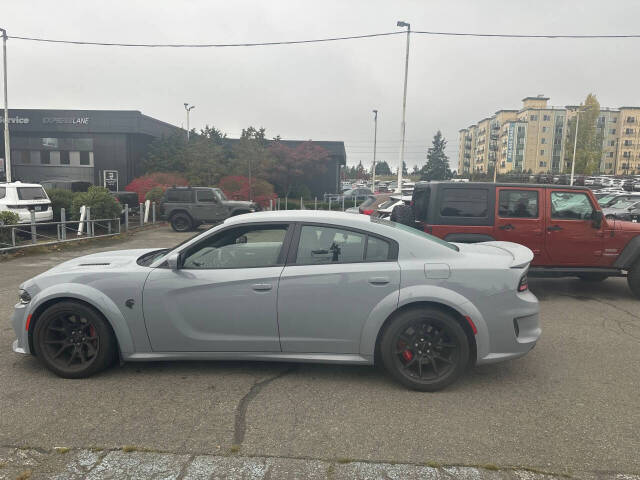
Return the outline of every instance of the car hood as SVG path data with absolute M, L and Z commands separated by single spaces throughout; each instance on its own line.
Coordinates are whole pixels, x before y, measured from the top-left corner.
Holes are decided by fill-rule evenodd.
M 629 221 L 625 221 L 620 219 L 607 219 L 608 223 L 613 225 L 613 229 L 617 231 L 631 232 L 632 233 L 640 234 L 640 223 L 636 222 Z
M 78 257 L 60 264 L 44 273 L 57 273 L 80 270 L 89 270 L 98 269 L 102 271 L 106 270 L 122 268 L 136 262 L 138 258 L 147 253 L 159 250 L 158 248 L 150 248 L 146 249 L 136 249 L 102 252 Z
M 242 201 L 226 200 L 225 202 L 224 200 L 224 205 L 228 207 L 243 207 L 252 208 L 255 204 L 252 202 L 246 201 Z
M 491 257 L 494 262 L 502 260 L 504 266 L 510 268 L 522 268 L 527 266 L 533 260 L 534 256 L 533 252 L 527 247 L 512 242 L 494 241 L 484 242 L 468 244 L 463 244 L 455 243 L 463 254 L 480 255 Z

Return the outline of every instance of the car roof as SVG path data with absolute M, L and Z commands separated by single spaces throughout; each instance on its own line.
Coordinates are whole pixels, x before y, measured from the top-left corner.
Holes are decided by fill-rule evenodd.
M 19 182 L 0 182 L 0 186 L 5 187 L 42 187 L 42 185 L 41 184 L 33 183 L 25 183 L 21 182 L 17 181 Z
M 584 186 L 574 186 L 554 184 L 540 184 L 518 183 L 504 183 L 482 182 L 460 182 L 438 181 L 421 181 L 415 183 L 415 190 L 434 185 L 448 185 L 455 186 L 458 188 L 473 188 L 473 186 L 509 187 L 532 188 L 546 188 L 569 189 L 579 190 L 583 191 L 592 190 Z
M 354 215 L 350 213 L 340 212 L 334 212 L 322 210 L 282 210 L 278 211 L 268 211 L 258 212 L 230 217 L 223 222 L 229 225 L 240 223 L 253 222 L 304 222 L 327 223 L 332 223 L 369 229 L 371 225 L 370 217 L 366 215 Z

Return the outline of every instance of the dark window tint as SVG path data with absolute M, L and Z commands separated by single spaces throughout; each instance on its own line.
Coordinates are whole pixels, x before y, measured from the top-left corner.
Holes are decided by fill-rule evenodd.
M 367 243 L 365 258 L 365 261 L 371 261 L 369 262 L 379 261 L 383 261 L 388 260 L 389 256 L 390 245 L 387 241 L 380 239 L 376 237 L 368 236 Z
M 328 227 L 316 226 L 303 226 L 301 231 L 296 260 L 296 264 L 316 264 L 349 263 L 363 261 L 365 245 L 365 235 L 345 230 Z
M 428 209 L 430 193 L 430 189 L 429 188 L 425 189 L 418 189 L 414 190 L 413 199 L 414 212 L 416 220 L 425 221 L 427 220 L 428 213 Z
M 268 226 L 242 227 L 224 231 L 201 242 L 189 250 L 184 257 L 183 268 L 188 269 L 222 269 L 267 267 L 277 265 L 287 229 L 287 225 L 270 225 Z
M 459 189 L 444 189 L 440 209 L 441 216 L 450 217 L 471 217 L 475 218 L 482 217 L 487 217 L 488 211 L 488 192 L 484 189 L 477 189 L 461 188 Z
M 551 192 L 551 213 L 552 219 L 575 220 L 588 220 L 592 219 L 593 213 L 593 207 L 590 202 L 588 196 L 584 193 L 562 192 Z
M 6 195 L 6 188 L 4 187 L 0 187 L 0 199 L 3 199 Z
M 80 154 L 80 165 L 84 166 L 88 166 L 91 164 L 90 159 L 90 152 L 86 151 L 81 151 Z
M 21 200 L 32 200 L 47 199 L 46 195 L 42 187 L 17 187 L 18 198 Z
M 211 203 L 216 202 L 217 198 L 212 190 L 199 190 L 197 191 L 196 192 L 196 197 L 198 202 L 204 202 Z
M 502 190 L 499 194 L 499 216 L 506 218 L 538 218 L 538 191 L 516 190 Z
M 60 164 L 63 165 L 68 165 L 70 164 L 69 151 L 61 151 L 60 154 Z
M 169 190 L 167 193 L 167 201 L 170 202 L 187 202 L 185 203 L 191 202 L 191 196 L 192 190 L 183 189 L 179 190 Z

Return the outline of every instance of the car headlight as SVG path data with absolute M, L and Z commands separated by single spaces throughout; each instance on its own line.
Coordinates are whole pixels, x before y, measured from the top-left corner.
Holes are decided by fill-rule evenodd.
M 31 301 L 31 297 L 29 293 L 25 290 L 20 288 L 19 293 L 19 302 L 23 304 L 27 304 Z

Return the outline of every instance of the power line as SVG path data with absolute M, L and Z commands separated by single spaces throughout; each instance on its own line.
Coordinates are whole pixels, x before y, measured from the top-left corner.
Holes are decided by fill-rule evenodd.
M 216 48 L 270 46 L 318 43 L 381 37 L 406 34 L 406 31 L 394 31 L 377 33 L 299 40 L 260 42 L 226 43 L 197 43 L 193 44 L 183 43 L 172 43 L 166 44 L 144 43 L 103 42 L 55 39 L 23 36 L 7 36 L 11 39 L 46 43 L 99 46 L 121 47 L 158 48 Z M 640 38 L 640 34 L 514 34 L 458 32 L 424 31 L 415 30 L 410 33 L 422 35 L 465 37 L 542 39 L 619 39 Z

